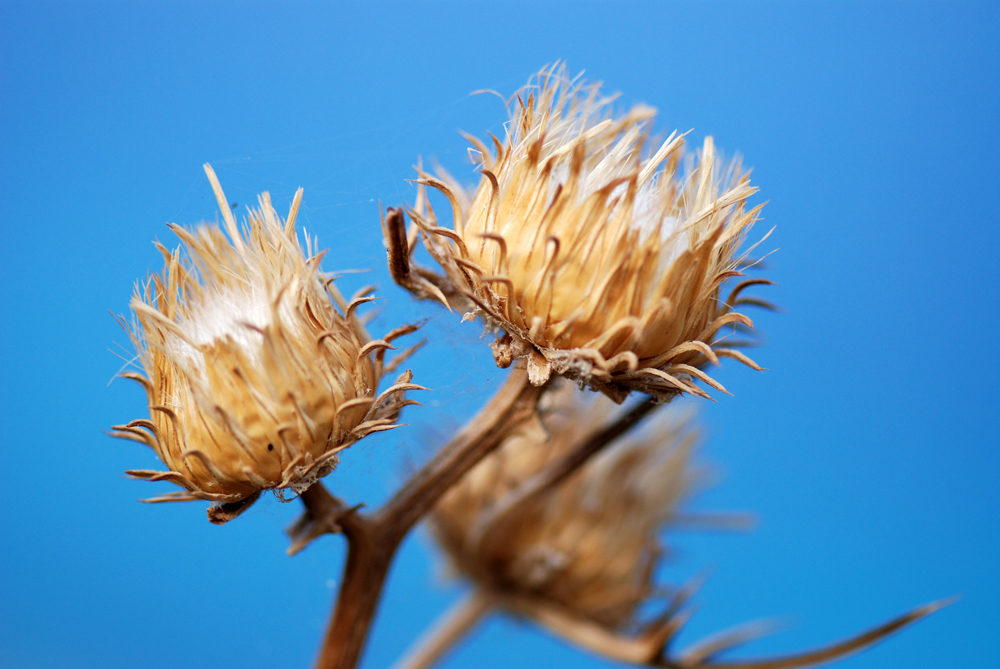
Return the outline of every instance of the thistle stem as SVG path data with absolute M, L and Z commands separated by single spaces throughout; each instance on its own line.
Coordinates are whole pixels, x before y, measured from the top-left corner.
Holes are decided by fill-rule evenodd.
M 355 512 L 345 514 L 337 519 L 348 542 L 348 555 L 341 587 L 315 669 L 352 669 L 357 665 L 377 609 L 386 577 L 396 551 L 403 539 L 416 523 L 428 513 L 443 494 L 467 472 L 535 414 L 538 401 L 545 388 L 530 385 L 524 368 L 514 368 L 504 385 L 479 413 L 429 462 L 423 467 L 376 513 L 370 516 Z
M 403 536 L 432 509 L 436 503 L 460 478 L 535 414 L 538 401 L 545 388 L 530 385 L 525 369 L 519 365 L 513 369 L 504 385 L 483 409 L 443 448 L 394 495 L 378 513 L 378 522 L 392 528 Z
M 476 625 L 483 617 L 493 609 L 494 597 L 484 590 L 476 588 L 451 608 L 407 651 L 406 655 L 395 663 L 391 669 L 429 669 Z
M 299 495 L 306 509 L 305 513 L 292 525 L 286 531 L 292 541 L 288 551 L 288 555 L 294 555 L 306 547 L 311 541 L 327 533 L 333 534 L 342 531 L 341 521 L 353 513 L 342 501 L 332 495 L 319 480 Z
M 561 458 L 553 462 L 506 495 L 491 509 L 482 515 L 471 532 L 472 541 L 477 543 L 482 539 L 487 528 L 495 528 L 498 521 L 505 518 L 517 518 L 516 510 L 542 492 L 553 489 L 609 444 L 630 430 L 660 405 L 653 397 L 647 397 L 627 412 L 578 444 Z
M 377 608 L 386 577 L 398 544 L 391 542 L 379 525 L 359 515 L 355 515 L 356 522 L 342 526 L 349 543 L 348 554 L 341 588 L 336 600 L 334 615 L 330 622 L 316 665 L 317 669 L 352 668 L 357 664 Z

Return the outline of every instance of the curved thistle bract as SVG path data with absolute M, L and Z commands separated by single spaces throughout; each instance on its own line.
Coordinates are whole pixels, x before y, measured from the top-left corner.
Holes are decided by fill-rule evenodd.
M 424 244 L 444 270 L 452 293 L 467 297 L 473 312 L 501 332 L 492 348 L 500 367 L 525 357 L 533 383 L 542 384 L 555 372 L 604 392 L 619 402 L 634 389 L 665 400 L 681 392 L 706 394 L 691 382 L 696 378 L 721 391 L 726 390 L 701 370 L 727 356 L 759 369 L 749 357 L 719 342 L 719 330 L 730 324 L 753 327 L 749 318 L 735 311 L 745 287 L 768 282 L 759 278 L 738 283 L 724 299 L 721 292 L 726 282 L 741 276 L 747 253 L 739 250 L 762 205 L 748 210 L 746 201 L 756 190 L 738 161 L 723 163 L 708 137 L 698 156 L 683 156 L 683 137 L 674 132 L 656 151 L 643 153 L 655 109 L 639 105 L 616 117 L 611 112 L 613 98 L 600 96 L 599 85 L 566 80 L 561 70 L 542 71 L 524 100 L 519 96 L 503 142 L 491 136 L 492 149 L 469 135 L 482 161 L 482 181 L 471 194 L 445 173 L 438 179 L 421 171 L 418 184 L 438 189 L 451 201 L 454 229 L 440 227 L 423 191 L 409 213 L 423 234 Z
M 251 501 L 264 489 L 291 489 L 299 493 L 335 467 L 341 450 L 372 432 L 393 428 L 407 389 L 417 389 L 408 370 L 386 391 L 377 393 L 381 376 L 395 366 L 384 359 L 393 339 L 417 329 L 408 325 L 374 341 L 368 336 L 356 309 L 375 297 L 360 295 L 347 302 L 318 269 L 322 253 L 313 254 L 307 237 L 308 259 L 297 242 L 295 220 L 303 190 L 298 189 L 285 222 L 277 215 L 266 192 L 240 230 L 212 169 L 205 165 L 224 216 L 226 234 L 216 226 L 203 225 L 193 231 L 170 225 L 181 239 L 184 252 L 157 245 L 165 260 L 165 269 L 137 287 L 131 305 L 136 319 L 129 329 L 145 374 L 123 374 L 141 383 L 147 391 L 150 417 L 114 427 L 114 435 L 147 443 L 167 466 L 169 471 L 131 470 L 129 475 L 153 481 L 168 480 L 185 489 L 148 500 L 153 502 L 203 499 L 224 503 Z

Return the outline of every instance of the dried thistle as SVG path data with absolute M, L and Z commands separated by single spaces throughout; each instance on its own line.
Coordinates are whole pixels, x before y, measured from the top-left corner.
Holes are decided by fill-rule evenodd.
M 386 235 L 394 278 L 416 292 L 452 302 L 458 295 L 473 316 L 480 315 L 500 333 L 492 347 L 497 364 L 502 368 L 524 357 L 533 383 L 542 384 L 554 373 L 572 378 L 621 402 L 634 389 L 665 400 L 682 392 L 706 395 L 691 382 L 696 378 L 719 390 L 726 390 L 701 370 L 724 356 L 761 369 L 740 351 L 719 346 L 718 333 L 725 325 L 753 326 L 749 318 L 735 311 L 744 288 L 767 280 L 742 281 L 723 299 L 720 291 L 729 280 L 740 276 L 747 255 L 739 250 L 762 205 L 747 210 L 747 199 L 756 192 L 739 161 L 723 163 L 708 137 L 698 155 L 682 159 L 684 139 L 675 132 L 653 152 L 644 152 L 655 110 L 640 104 L 619 117 L 612 114 L 613 97 L 601 97 L 599 85 L 567 80 L 562 69 L 544 69 L 530 86 L 526 103 L 519 94 L 504 143 L 491 135 L 492 150 L 475 137 L 467 136 L 481 160 L 483 179 L 471 195 L 445 173 L 436 179 L 420 170 L 418 201 L 410 211 L 427 248 L 446 274 L 435 279 L 419 268 L 409 277 L 408 256 L 415 240 L 387 226 Z M 435 187 L 450 200 L 455 228 L 440 227 L 422 188 Z
M 718 656 L 773 630 L 766 622 L 752 622 L 715 635 L 678 652 L 669 647 L 693 611 L 687 605 L 693 586 L 671 590 L 657 586 L 652 578 L 663 551 L 657 535 L 665 525 L 696 520 L 718 527 L 746 525 L 740 516 L 689 516 L 678 511 L 685 499 L 705 479 L 690 457 L 698 435 L 683 415 L 662 414 L 639 436 L 620 438 L 585 463 L 561 485 L 526 498 L 521 493 L 555 462 L 620 420 L 607 398 L 588 400 L 564 386 L 546 396 L 550 404 L 540 413 L 540 421 L 507 439 L 497 451 L 470 471 L 440 502 L 431 518 L 433 530 L 455 570 L 471 579 L 476 587 L 393 669 L 426 669 L 481 617 L 496 608 L 530 618 L 569 641 L 616 661 L 675 669 L 765 669 L 809 667 L 840 659 L 870 646 L 950 603 L 946 600 L 925 605 L 850 638 L 826 646 L 780 657 L 726 661 Z M 642 616 L 658 598 L 667 604 L 651 618 Z M 520 505 L 504 504 L 512 497 L 521 499 Z
M 677 513 L 680 505 L 702 478 L 701 472 L 690 463 L 697 435 L 687 419 L 674 412 L 662 415 L 642 437 L 621 439 L 594 457 L 562 485 L 537 496 L 511 513 L 493 517 L 485 527 L 479 524 L 507 496 L 547 466 L 564 456 L 608 421 L 615 412 L 614 404 L 600 396 L 588 400 L 568 384 L 547 395 L 541 419 L 507 440 L 499 450 L 476 467 L 441 500 L 432 517 L 434 531 L 456 568 L 482 587 L 526 608 L 519 612 L 533 615 L 535 606 L 557 606 L 573 615 L 611 629 L 634 628 L 636 609 L 654 593 L 653 572 L 662 551 L 656 534 Z
M 210 510 L 210 519 L 220 523 L 238 514 L 265 489 L 302 491 L 337 466 L 340 451 L 368 434 L 393 428 L 407 389 L 417 389 L 408 370 L 380 395 L 377 390 L 382 375 L 396 366 L 383 360 L 392 340 L 415 330 L 415 326 L 402 327 L 375 341 L 369 338 L 356 309 L 375 297 L 360 295 L 347 302 L 319 270 L 322 253 L 314 254 L 307 237 L 308 259 L 298 244 L 295 222 L 303 190 L 297 190 L 287 219 L 282 223 L 265 191 L 240 230 L 213 171 L 204 165 L 223 214 L 227 236 L 216 226 L 203 225 L 193 231 L 171 225 L 184 247 L 171 251 L 156 243 L 165 260 L 165 269 L 137 287 L 131 305 L 136 320 L 129 330 L 145 374 L 122 374 L 141 383 L 147 391 L 150 417 L 114 427 L 113 435 L 147 443 L 170 471 L 133 470 L 126 473 L 150 481 L 168 480 L 185 489 L 146 500 L 150 502 L 208 500 L 223 504 Z

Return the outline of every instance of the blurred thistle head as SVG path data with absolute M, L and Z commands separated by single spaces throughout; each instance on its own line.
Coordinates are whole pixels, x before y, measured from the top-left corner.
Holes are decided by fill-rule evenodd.
M 429 251 L 445 272 L 444 284 L 427 290 L 442 299 L 457 295 L 468 300 L 471 315 L 480 315 L 501 334 L 492 346 L 497 364 L 502 367 L 525 357 L 532 383 L 542 384 L 554 373 L 572 378 L 621 402 L 633 389 L 665 400 L 682 392 L 706 395 L 692 381 L 697 378 L 724 392 L 701 368 L 725 355 L 760 369 L 740 352 L 720 345 L 719 332 L 725 325 L 753 326 L 749 318 L 734 311 L 745 286 L 769 282 L 758 279 L 739 283 L 725 299 L 720 290 L 748 261 L 740 245 L 763 205 L 747 209 L 747 199 L 756 192 L 739 161 L 723 162 L 709 136 L 698 154 L 683 156 L 684 139 L 675 132 L 654 150 L 646 151 L 654 109 L 639 104 L 621 115 L 613 115 L 613 97 L 602 97 L 599 85 L 566 78 L 563 67 L 544 69 L 517 99 L 504 142 L 490 135 L 492 148 L 470 135 L 483 177 L 472 194 L 445 173 L 436 178 L 420 171 L 418 200 L 410 212 Z M 423 190 L 426 185 L 440 190 L 451 202 L 454 229 L 440 227 Z
M 312 254 L 312 242 L 306 237 L 307 258 L 298 244 L 295 221 L 303 190 L 298 189 L 285 222 L 276 213 L 266 191 L 242 227 L 238 226 L 213 170 L 205 165 L 225 221 L 225 233 L 217 226 L 205 224 L 191 231 L 171 224 L 183 244 L 173 252 L 156 243 L 166 262 L 162 272 L 137 285 L 131 305 L 135 317 L 132 326 L 125 325 L 137 349 L 144 374 L 122 374 L 140 382 L 147 392 L 150 417 L 114 427 L 114 435 L 146 443 L 156 452 L 169 471 L 135 470 L 126 472 L 138 478 L 176 483 L 185 489 L 148 500 L 152 502 L 206 499 L 221 503 L 208 514 L 220 523 L 238 513 L 266 489 L 302 491 L 336 467 L 339 452 L 367 434 L 393 428 L 407 389 L 416 389 L 408 370 L 389 388 L 378 394 L 379 379 L 402 359 L 386 364 L 385 353 L 393 339 L 413 331 L 415 326 L 402 327 L 379 340 L 371 340 L 357 312 L 358 306 L 375 298 L 359 296 L 347 302 L 318 269 L 322 254 Z
M 664 550 L 657 535 L 676 516 L 683 501 L 703 480 L 703 472 L 692 465 L 692 454 L 698 437 L 687 416 L 674 410 L 662 413 L 639 436 L 619 438 L 554 489 L 549 489 L 504 514 L 493 513 L 506 496 L 610 422 L 618 408 L 604 396 L 583 394 L 567 383 L 548 394 L 539 421 L 506 440 L 501 447 L 472 470 L 443 497 L 432 516 L 432 527 L 455 569 L 520 612 L 532 616 L 539 608 L 555 606 L 571 615 L 616 630 L 634 624 L 638 607 L 656 592 L 652 574 Z

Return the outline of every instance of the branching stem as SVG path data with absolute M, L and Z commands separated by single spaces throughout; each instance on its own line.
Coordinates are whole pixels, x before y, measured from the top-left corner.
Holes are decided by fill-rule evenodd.
M 598 431 L 591 434 L 562 457 L 554 461 L 501 499 L 498 503 L 478 520 L 471 533 L 472 542 L 477 543 L 482 540 L 487 528 L 495 528 L 497 522 L 505 518 L 512 519 L 517 517 L 516 511 L 544 491 L 553 489 L 609 444 L 629 431 L 660 405 L 653 397 L 647 397 L 627 412 Z
M 476 588 L 445 613 L 400 660 L 393 665 L 391 669 L 429 669 L 475 626 L 480 620 L 494 608 L 494 597 L 483 589 Z
M 314 523 L 322 513 L 337 513 L 336 518 L 327 527 L 340 527 L 348 542 L 348 555 L 341 587 L 315 669 L 352 669 L 357 665 L 378 606 L 385 580 L 397 549 L 405 536 L 433 507 L 443 494 L 467 472 L 535 414 L 538 401 L 545 388 L 531 385 L 523 368 L 514 368 L 505 384 L 482 410 L 378 512 L 368 515 L 352 510 L 345 512 L 342 505 L 328 502 L 329 493 L 304 494 L 302 498 Z

